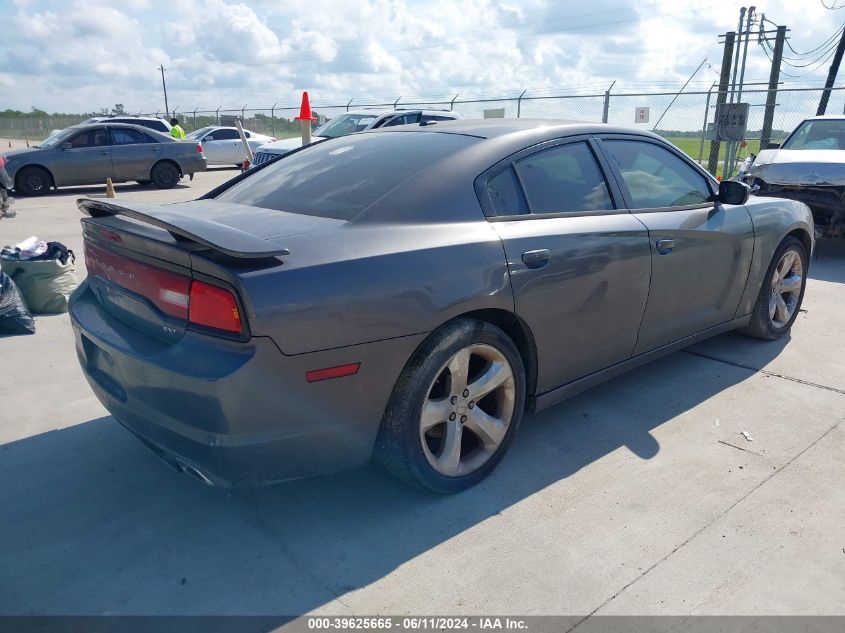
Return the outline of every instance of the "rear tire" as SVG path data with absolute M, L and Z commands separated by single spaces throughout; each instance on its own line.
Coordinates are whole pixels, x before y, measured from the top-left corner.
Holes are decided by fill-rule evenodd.
M 168 189 L 172 188 L 178 183 L 180 176 L 179 169 L 172 162 L 162 161 L 153 166 L 151 173 L 151 180 L 154 185 L 160 189 Z
M 512 340 L 498 328 L 488 323 L 469 319 L 460 319 L 446 325 L 435 332 L 422 344 L 400 374 L 384 414 L 374 450 L 374 458 L 388 471 L 409 483 L 430 491 L 445 494 L 456 493 L 477 483 L 493 470 L 507 451 L 516 433 L 524 411 L 526 395 L 526 378 L 520 354 Z
M 803 243 L 794 236 L 787 236 L 777 248 L 765 276 L 756 302 L 753 309 L 750 323 L 739 331 L 752 337 L 768 340 L 778 339 L 789 331 L 798 315 L 805 291 L 808 262 L 808 255 Z
M 49 192 L 52 185 L 52 178 L 47 170 L 38 166 L 25 166 L 16 174 L 15 183 L 15 188 L 18 194 L 29 196 L 35 196 L 44 195 Z

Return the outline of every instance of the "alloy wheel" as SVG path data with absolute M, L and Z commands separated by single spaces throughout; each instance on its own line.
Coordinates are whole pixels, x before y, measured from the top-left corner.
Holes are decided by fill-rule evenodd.
M 803 262 L 801 256 L 794 250 L 790 249 L 784 253 L 774 270 L 771 282 L 771 292 L 769 302 L 769 317 L 773 326 L 777 328 L 783 328 L 789 323 L 798 307 L 803 281 Z
M 515 397 L 515 382 L 512 368 L 506 357 L 494 347 L 486 344 L 473 344 L 458 351 L 443 365 L 429 389 L 421 411 L 419 430 L 423 451 L 428 462 L 438 473 L 447 476 L 462 476 L 474 472 L 492 457 L 506 436 L 514 413 Z

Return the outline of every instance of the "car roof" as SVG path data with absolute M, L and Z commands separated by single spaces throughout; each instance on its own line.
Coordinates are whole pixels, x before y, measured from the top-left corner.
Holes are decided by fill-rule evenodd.
M 108 120 L 104 120 L 93 123 L 80 124 L 69 127 L 65 129 L 74 129 L 83 130 L 91 128 L 99 128 L 103 127 L 110 128 L 128 128 L 149 134 L 155 134 L 166 139 L 177 140 L 163 132 L 145 126 L 128 123 L 112 122 Z
M 489 119 L 462 119 L 432 122 L 425 125 L 409 125 L 371 130 L 360 133 L 388 133 L 392 131 L 410 132 L 415 131 L 435 132 L 459 134 L 488 139 L 532 130 L 537 135 L 551 139 L 563 136 L 604 133 L 634 134 L 656 138 L 662 138 L 648 131 L 608 125 L 601 123 L 570 121 L 553 119 L 499 118 Z
M 392 109 L 368 108 L 352 109 L 340 114 L 368 115 L 381 116 L 387 114 L 401 114 L 421 111 L 425 114 L 433 114 L 450 115 L 457 114 L 453 111 L 444 109 L 415 108 L 410 107 L 406 108 L 396 108 Z
M 816 115 L 818 116 L 809 117 L 805 120 L 845 120 L 845 115 Z

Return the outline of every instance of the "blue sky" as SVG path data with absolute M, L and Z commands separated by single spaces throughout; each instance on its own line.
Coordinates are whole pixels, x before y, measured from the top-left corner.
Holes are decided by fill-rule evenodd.
M 707 89 L 716 78 L 722 52 L 716 35 L 735 28 L 741 3 L 730 0 L 593 0 L 585 2 L 542 0 L 308 0 L 256 0 L 248 3 L 229 0 L 125 0 L 111 3 L 81 0 L 0 0 L 0 19 L 5 26 L 0 48 L 0 109 L 37 107 L 51 111 L 84 111 L 121 102 L 131 111 L 163 109 L 158 64 L 166 65 L 170 107 L 261 106 L 297 102 L 299 90 L 308 89 L 316 102 L 344 102 L 353 97 L 360 99 L 452 95 L 517 93 L 523 89 L 600 92 L 617 79 L 616 90 L 679 86 L 706 56 L 710 61 L 696 77 L 695 87 Z M 757 6 L 770 20 L 790 26 L 791 43 L 797 52 L 810 51 L 845 22 L 845 11 L 827 11 L 819 0 L 770 0 Z M 767 79 L 769 62 L 755 42 L 749 49 L 748 79 Z M 821 82 L 826 74 L 828 63 L 788 69 L 801 84 Z

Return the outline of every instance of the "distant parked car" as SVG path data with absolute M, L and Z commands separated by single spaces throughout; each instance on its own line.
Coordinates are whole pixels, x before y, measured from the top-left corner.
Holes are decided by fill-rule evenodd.
M 169 122 L 163 119 L 155 117 L 131 116 L 103 116 L 99 117 L 94 117 L 87 120 L 81 124 L 86 125 L 97 123 L 118 123 L 142 126 L 165 134 L 170 135 L 172 127 Z
M 240 166 L 246 158 L 242 142 L 236 127 L 220 126 L 207 126 L 189 134 L 186 139 L 201 142 L 209 165 L 233 165 Z M 276 140 L 275 138 L 248 130 L 244 130 L 249 145 L 253 153 L 261 146 Z
M 809 206 L 813 214 L 817 235 L 845 237 L 845 115 L 812 117 L 802 122 L 780 146 L 774 144 L 763 150 L 753 160 L 742 178 L 756 195 L 786 198 L 803 202 Z
M 173 188 L 184 175 L 192 177 L 195 172 L 206 170 L 206 163 L 202 146 L 195 142 L 180 141 L 151 130 L 137 126 L 109 123 L 74 126 L 66 129 L 35 147 L 8 152 L 6 168 L 14 183 L 15 192 L 24 195 L 43 195 L 53 188 L 75 185 L 102 184 L 109 177 L 114 183 L 134 181 L 144 184 L 154 183 L 159 188 Z
M 329 138 L 334 138 L 365 130 L 402 125 L 461 119 L 461 114 L 446 110 L 394 110 L 363 109 L 349 111 L 332 119 L 315 130 L 312 136 L 313 142 Z M 283 155 L 302 146 L 301 137 L 285 139 L 261 146 L 254 154 L 253 165 L 259 165 L 278 155 Z

